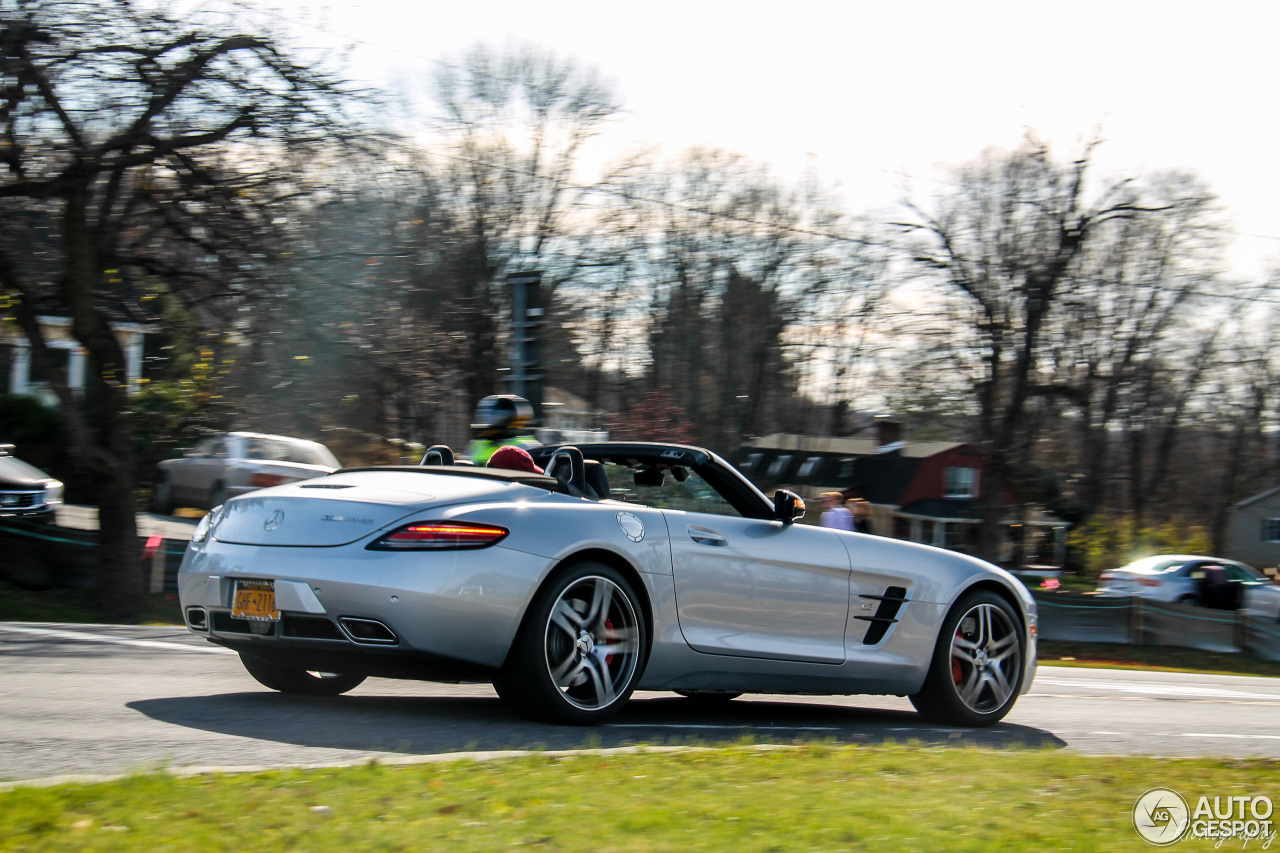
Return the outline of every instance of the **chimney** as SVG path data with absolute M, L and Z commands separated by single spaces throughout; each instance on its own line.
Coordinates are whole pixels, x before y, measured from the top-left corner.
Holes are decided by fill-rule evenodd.
M 886 415 L 878 415 L 875 419 L 877 434 L 877 449 L 883 451 L 889 448 L 895 449 L 902 444 L 901 433 L 901 423 Z

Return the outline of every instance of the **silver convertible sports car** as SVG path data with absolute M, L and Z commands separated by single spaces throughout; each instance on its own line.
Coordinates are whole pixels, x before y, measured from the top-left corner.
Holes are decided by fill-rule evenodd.
M 447 447 L 431 448 L 421 466 L 350 468 L 316 479 L 272 487 L 229 499 L 200 522 L 180 568 L 180 599 L 188 628 L 238 652 L 248 672 L 269 689 L 326 696 L 351 690 L 368 676 L 493 683 L 500 697 L 519 713 L 554 722 L 591 725 L 617 713 L 635 689 L 670 690 L 700 701 L 724 701 L 745 693 L 906 695 L 925 717 L 951 724 L 986 726 L 1003 718 L 1036 673 L 1034 601 L 1019 580 L 986 562 L 929 546 L 794 523 L 805 512 L 801 498 L 784 489 L 769 499 L 724 460 L 701 448 L 657 443 L 601 443 L 534 449 L 545 474 L 458 465 Z

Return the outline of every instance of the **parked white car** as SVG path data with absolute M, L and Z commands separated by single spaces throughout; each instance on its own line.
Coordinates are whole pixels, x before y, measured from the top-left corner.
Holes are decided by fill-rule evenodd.
M 244 432 L 228 432 L 205 439 L 179 459 L 167 460 L 159 463 L 153 502 L 153 510 L 166 515 L 179 506 L 209 509 L 220 505 L 230 498 L 258 489 L 324 476 L 342 467 L 327 447 L 316 442 L 284 436 Z
M 1135 596 L 1167 602 L 1210 607 L 1214 602 L 1206 601 L 1204 581 L 1208 573 L 1221 569 L 1226 583 L 1239 586 L 1239 595 L 1236 600 L 1252 617 L 1280 621 L 1280 588 L 1259 571 L 1244 563 L 1199 555 L 1155 555 L 1138 560 L 1123 567 L 1105 572 L 1100 577 L 1097 593 L 1106 596 Z

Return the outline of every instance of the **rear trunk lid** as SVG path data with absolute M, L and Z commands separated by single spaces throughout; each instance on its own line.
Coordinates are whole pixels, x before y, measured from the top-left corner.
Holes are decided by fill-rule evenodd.
M 307 481 L 258 490 L 226 502 L 210 533 L 217 541 L 233 544 L 302 547 L 329 547 L 349 544 L 390 526 L 401 519 L 436 507 L 471 501 L 515 499 L 520 492 L 534 491 L 531 486 L 500 480 L 390 470 L 346 472 Z

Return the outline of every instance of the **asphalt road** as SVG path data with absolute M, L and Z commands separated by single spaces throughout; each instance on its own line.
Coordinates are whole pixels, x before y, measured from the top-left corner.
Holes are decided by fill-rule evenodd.
M 535 748 L 560 749 L 736 740 L 747 735 L 756 743 L 789 743 L 801 737 L 860 743 L 916 740 L 933 743 L 1062 748 L 1092 754 L 1259 756 L 1280 758 L 1280 679 L 1042 667 L 1033 687 L 1004 722 L 986 730 L 947 729 L 921 722 L 905 700 L 889 697 L 809 697 L 747 696 L 712 710 L 668 693 L 641 693 L 609 724 L 587 729 L 527 723 L 506 711 L 488 685 L 459 686 L 372 679 L 344 697 L 317 699 L 287 696 L 263 689 L 244 672 L 236 656 L 178 628 L 0 623 L 0 780 L 34 779 L 67 774 L 115 774 L 150 768 L 246 767 L 396 760 L 458 752 Z

